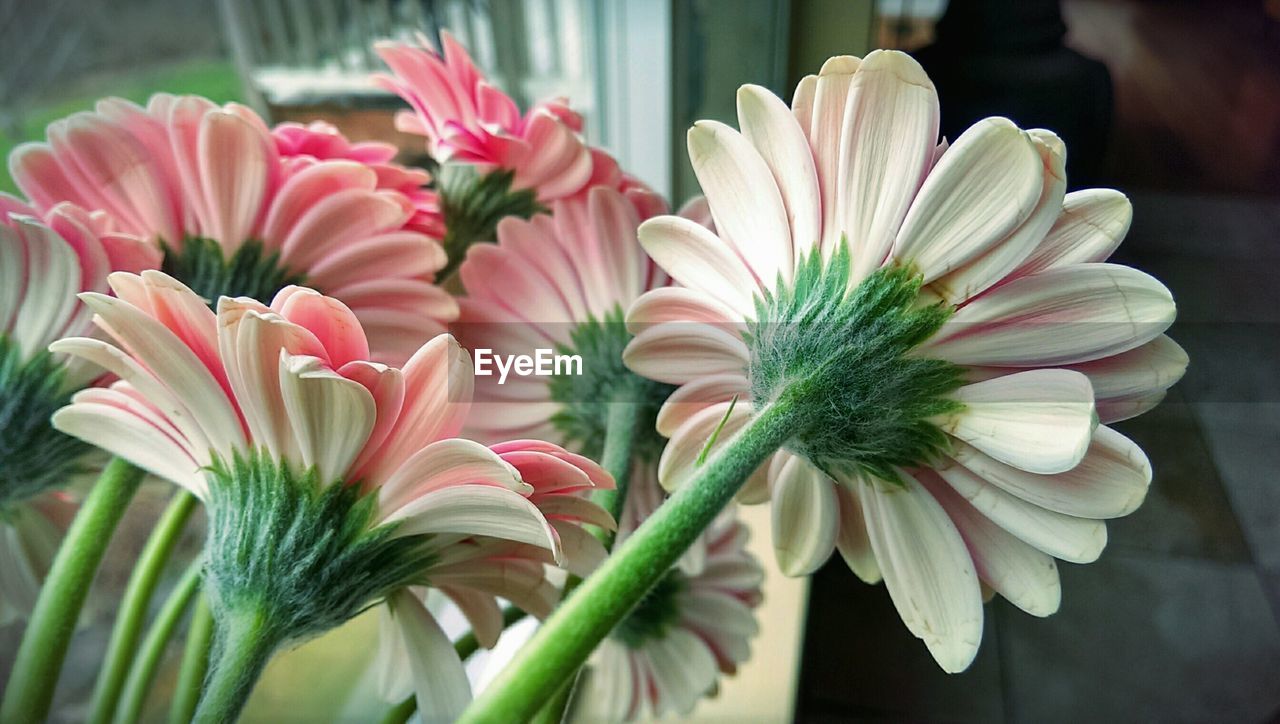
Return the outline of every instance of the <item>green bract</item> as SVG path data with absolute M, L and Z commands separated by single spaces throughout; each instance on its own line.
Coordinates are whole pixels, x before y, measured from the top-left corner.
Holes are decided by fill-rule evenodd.
M 214 613 L 217 618 L 262 614 L 266 636 L 279 644 L 321 633 L 350 619 L 391 592 L 406 585 L 418 584 L 431 557 L 421 536 L 393 537 L 396 525 L 375 525 L 377 493 L 362 495 L 358 487 L 339 480 L 323 486 L 314 469 L 298 474 L 288 463 L 275 461 L 263 452 L 237 457 L 229 464 L 218 459 L 209 469 L 208 521 L 205 580 Z
M 495 242 L 497 224 L 508 215 L 529 220 L 534 214 L 547 211 L 537 200 L 534 189 L 511 190 L 514 172 L 507 170 L 497 170 L 483 174 L 468 164 L 443 164 L 437 178 L 437 189 L 446 230 L 443 244 L 448 260 L 447 265 L 437 273 L 437 278 L 445 279 L 462 263 L 467 250 L 474 242 Z
M 887 480 L 896 480 L 895 468 L 925 464 L 946 448 L 947 437 L 929 418 L 957 410 L 960 404 L 948 398 L 963 382 L 960 368 L 945 361 L 914 356 L 912 350 L 936 332 L 952 312 L 944 305 L 919 305 L 920 277 L 907 268 L 892 265 L 876 271 L 851 290 L 847 289 L 851 256 L 843 243 L 825 262 L 817 251 L 799 263 L 793 284 L 778 283 L 777 290 L 756 297 L 756 321 L 749 322 L 747 340 L 751 352 L 749 375 L 753 405 L 760 410 L 789 387 L 796 387 L 805 401 L 802 424 L 786 447 L 828 473 L 868 473 Z
M 0 509 L 66 483 L 70 476 L 79 471 L 83 454 L 91 449 L 90 445 L 55 430 L 49 423 L 51 415 L 69 402 L 72 392 L 63 389 L 64 370 L 49 352 L 42 350 L 28 360 L 23 360 L 19 346 L 6 335 L 0 335 Z
M 646 640 L 663 637 L 679 615 L 679 609 L 676 598 L 685 586 L 684 580 L 678 569 L 672 569 L 644 596 L 628 616 L 619 623 L 612 633 L 613 637 L 631 648 L 639 648 Z
M 550 381 L 551 398 L 561 406 L 550 420 L 566 439 L 589 457 L 600 460 L 607 433 L 609 413 L 611 404 L 638 405 L 637 419 L 642 421 L 632 454 L 642 460 L 653 461 L 660 454 L 665 441 L 654 429 L 653 422 L 661 405 L 676 388 L 635 375 L 622 362 L 622 353 L 632 336 L 625 327 L 623 310 L 617 306 L 602 321 L 591 318 L 577 326 L 571 334 L 571 346 L 561 346 L 558 353 L 579 355 L 582 359 L 582 375 L 559 375 Z
M 162 271 L 180 280 L 199 295 L 214 304 L 220 296 L 238 297 L 242 296 L 268 302 L 285 286 L 304 283 L 305 275 L 287 270 L 280 262 L 280 252 L 266 253 L 264 245 L 259 240 L 249 240 L 243 243 L 229 259 L 225 256 L 223 248 L 216 240 L 198 237 L 187 237 L 179 250 L 162 243 L 164 254 Z

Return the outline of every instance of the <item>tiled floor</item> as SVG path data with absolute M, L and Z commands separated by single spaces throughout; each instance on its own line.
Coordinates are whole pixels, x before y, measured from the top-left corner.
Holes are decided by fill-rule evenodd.
M 984 646 L 969 673 L 943 675 L 897 618 L 883 588 L 861 585 L 837 558 L 814 579 L 797 712 L 799 721 L 1081 722 L 1263 722 L 1280 717 L 1280 282 L 1280 203 L 1140 193 L 1134 197 L 1135 221 L 1122 260 L 1154 273 L 1169 285 L 1179 303 L 1180 320 L 1171 333 L 1191 355 L 1189 374 L 1160 409 L 1119 426 L 1149 452 L 1156 474 L 1144 507 L 1109 526 L 1111 544 L 1099 562 L 1088 566 L 1061 565 L 1064 594 L 1061 612 L 1046 620 L 1033 618 L 1000 601 L 988 607 Z

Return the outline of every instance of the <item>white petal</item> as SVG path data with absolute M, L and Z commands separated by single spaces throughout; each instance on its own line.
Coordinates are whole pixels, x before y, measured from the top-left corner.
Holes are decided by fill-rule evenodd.
M 723 448 L 743 426 L 751 420 L 753 415 L 749 405 L 741 401 L 732 405 L 728 402 L 711 406 L 695 414 L 673 433 L 659 460 L 658 475 L 661 485 L 668 490 L 673 490 L 692 478 L 699 467 L 698 461 L 716 429 L 725 421 L 706 459 L 711 460 L 715 452 Z
M 1065 195 L 1061 213 L 1044 239 L 1033 252 L 1014 272 L 1013 276 L 1023 276 L 1047 269 L 1074 264 L 1105 261 L 1119 245 L 1128 231 L 1132 218 L 1132 207 L 1127 197 L 1118 191 L 1107 189 L 1086 189 Z
M 10 247 L 9 253 L 17 252 L 17 273 L 25 278 L 25 292 L 22 280 L 15 287 L 24 297 L 17 301 L 11 329 L 0 328 L 0 334 L 8 332 L 26 358 L 36 354 L 61 335 L 77 307 L 75 295 L 80 288 L 81 274 L 79 259 L 72 247 L 48 227 L 29 217 L 12 217 L 13 230 L 4 225 L 8 219 L 0 219 L 0 244 Z M 23 262 L 19 249 L 24 245 L 26 252 Z M 6 265 L 12 260 L 4 258 Z
M 376 682 L 378 695 L 387 703 L 397 703 L 414 693 L 414 680 L 406 642 L 397 622 L 392 615 L 390 606 L 378 606 L 379 627 L 378 640 L 371 667 Z
M 758 286 L 746 265 L 725 242 L 704 227 L 690 220 L 672 216 L 665 216 L 647 220 L 638 228 L 638 237 L 643 248 L 663 270 L 681 285 L 703 292 L 736 312 L 742 320 L 754 317 L 753 295 Z
M 375 423 L 376 409 L 372 396 L 364 386 L 323 367 L 322 363 L 314 357 L 295 356 L 282 352 L 280 362 L 280 382 L 283 400 L 305 469 L 316 467 L 321 485 L 349 483 L 345 475 L 368 439 Z
M 452 486 L 473 483 L 495 484 L 513 491 L 530 488 L 521 483 L 517 471 L 486 446 L 464 438 L 451 438 L 430 443 L 407 460 L 379 487 L 379 508 L 385 517 L 426 493 Z
M 837 223 L 847 236 L 853 253 L 852 285 L 864 278 L 884 261 L 933 158 L 938 136 L 939 112 L 937 93 L 925 72 L 914 59 L 902 52 L 877 50 L 867 55 L 854 75 L 840 143 L 837 188 Z
M 741 400 L 748 400 L 749 382 L 745 375 L 729 373 L 701 377 L 681 386 L 669 396 L 660 409 L 656 421 L 656 429 L 662 435 L 670 437 L 676 429 L 696 413 L 711 405 L 729 401 L 736 396 Z
M 793 252 L 798 257 L 817 244 L 820 232 L 821 212 L 817 175 L 812 154 L 805 131 L 785 104 L 768 90 L 756 85 L 742 85 L 737 94 L 738 118 L 742 133 L 755 148 L 768 166 L 779 190 L 789 219 Z
M 624 350 L 623 360 L 632 371 L 645 377 L 671 384 L 683 384 L 707 375 L 734 374 L 744 375 L 750 360 L 749 350 L 740 335 L 722 328 L 698 323 L 669 322 L 646 329 L 632 339 Z
M 824 63 L 814 84 L 810 125 L 808 134 L 815 161 L 821 195 L 822 211 L 822 232 L 821 247 L 824 254 L 830 254 L 840 240 L 841 230 L 837 221 L 838 175 L 839 153 L 849 92 L 854 77 L 861 63 L 859 58 L 852 56 L 834 56 Z
M 571 573 L 584 578 L 591 574 L 608 557 L 608 552 L 597 538 L 576 524 L 560 520 L 549 520 L 550 524 L 557 532 L 561 548 L 561 566 Z
M 1005 118 L 988 118 L 969 128 L 951 145 L 924 182 L 904 221 L 891 255 L 897 260 L 916 267 L 928 283 L 980 256 L 1023 223 L 1035 208 L 1043 187 L 1043 164 L 1028 136 Z
M 817 75 L 806 75 L 798 83 L 792 96 L 791 110 L 798 124 L 807 137 L 812 126 L 812 116 L 818 77 Z
M 636 335 L 646 327 L 665 322 L 700 322 L 720 326 L 727 329 L 744 329 L 741 315 L 701 291 L 682 287 L 663 287 L 648 291 L 637 299 L 627 312 L 626 325 L 629 332 Z
M 814 572 L 824 564 L 834 549 L 839 523 L 839 503 L 837 499 L 835 483 L 798 456 L 785 457 L 772 473 L 772 512 L 773 546 L 779 566 L 784 573 L 790 576 L 802 576 Z
M 965 407 L 936 421 L 943 430 L 1001 461 L 1027 471 L 1048 474 L 1069 470 L 1079 463 L 1088 447 L 1096 421 L 1092 391 L 1087 378 L 1080 373 L 1057 369 L 1029 371 L 963 386 L 953 396 Z
M 186 488 L 202 500 L 207 497 L 207 485 L 200 467 L 184 449 L 161 431 L 135 415 L 118 407 L 93 403 L 77 403 L 63 408 L 53 415 L 52 424 L 58 430 L 111 452 L 152 473 Z
M 755 149 L 739 132 L 718 121 L 699 121 L 688 131 L 688 147 L 691 163 L 711 209 L 717 232 L 739 252 L 764 287 L 772 287 L 780 276 L 789 282 L 793 270 L 790 228 L 781 193 L 766 162 Z
M 439 589 L 450 598 L 464 615 L 471 626 L 472 632 L 481 646 L 491 649 L 495 645 L 503 630 L 503 613 L 494 596 L 462 587 L 450 586 L 443 586 Z
M 557 552 L 557 540 L 552 528 L 536 507 L 520 494 L 500 488 L 483 485 L 466 485 L 443 488 L 414 499 L 387 517 L 384 522 L 389 523 L 403 521 L 395 530 L 396 537 L 424 534 L 452 533 L 467 535 L 480 535 L 529 544 Z
M 962 466 L 956 465 L 936 471 L 939 475 L 979 511 L 998 525 L 1029 544 L 1054 557 L 1074 563 L 1088 563 L 1097 559 L 1106 544 L 1107 536 L 1105 522 L 1077 517 L 1051 511 L 1012 495 L 989 483 Z
M 931 475 L 923 475 L 920 480 L 945 509 L 967 545 L 979 577 L 996 591 L 1025 612 L 1042 618 L 1058 611 L 1061 599 L 1061 587 L 1056 564 L 1053 558 L 1018 539 L 980 513 L 944 482 Z
M 921 351 L 961 364 L 1025 367 L 1030 366 L 1059 366 L 1100 359 L 1136 348 L 1167 330 L 1177 313 L 1170 291 L 1156 279 L 1135 269 L 1111 264 L 1082 264 L 1052 269 L 1010 281 L 960 307 L 933 337 L 922 345 Z
M 1143 345 L 1118 355 L 1067 367 L 1089 376 L 1096 397 L 1100 399 L 1132 396 L 1167 389 L 1181 379 L 1189 363 L 1188 355 L 1180 346 L 1166 335 L 1161 335 Z
M 714 686 L 719 673 L 715 659 L 708 647 L 692 633 L 684 629 L 676 628 L 670 630 L 666 636 L 652 641 L 641 650 L 650 657 L 653 665 L 654 683 L 658 691 L 659 714 L 669 707 L 680 714 L 687 714 L 692 711 L 698 700 Z
M 866 494 L 864 486 L 870 484 L 859 476 L 838 482 L 836 490 L 840 511 L 839 529 L 836 541 L 837 549 L 851 570 L 863 581 L 870 584 L 877 584 L 884 578 L 872 549 L 860 498 Z
M 902 484 L 875 481 L 864 489 L 861 499 L 873 549 L 892 600 L 907 627 L 916 637 L 921 638 L 944 671 L 954 673 L 965 670 L 976 655 L 982 637 L 983 615 L 977 575 L 963 539 L 941 505 L 914 479 L 904 475 Z
M 405 589 L 388 598 L 388 605 L 405 641 L 414 682 L 419 713 L 424 722 L 438 722 L 454 721 L 462 712 L 470 701 L 470 687 L 465 670 L 446 634 L 419 600 Z
M 1097 401 L 1097 411 L 1100 422 L 1108 424 L 1133 418 L 1145 413 L 1157 406 L 1165 398 L 1166 392 L 1163 390 L 1150 393 L 1140 393 L 1135 395 L 1105 399 Z
M 1100 425 L 1094 432 L 1089 448 L 1080 463 L 1069 471 L 1052 475 L 1033 474 L 1004 464 L 963 443 L 956 443 L 951 457 L 982 479 L 1022 499 L 1050 510 L 1078 517 L 1104 519 L 1126 515 L 1137 509 L 1144 499 L 1151 480 L 1152 472 L 1147 457 L 1137 445 L 1119 433 Z
M 1047 131 L 1033 129 L 1029 134 L 1042 160 L 1044 177 L 1043 188 L 1035 209 L 1025 221 L 1007 237 L 976 259 L 954 270 L 932 284 L 931 289 L 952 305 L 962 303 L 1004 279 L 1039 245 L 1061 211 L 1066 187 L 1066 152 L 1064 144 L 1057 136 Z

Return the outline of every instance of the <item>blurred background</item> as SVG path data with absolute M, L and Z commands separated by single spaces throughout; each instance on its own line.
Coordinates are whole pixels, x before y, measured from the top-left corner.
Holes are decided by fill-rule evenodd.
M 698 721 L 1170 722 L 1280 720 L 1280 220 L 1280 3 L 1275 0 L 345 0 L 0 0 L 0 152 L 44 136 L 44 125 L 112 94 L 143 102 L 152 92 L 192 93 L 250 104 L 275 121 L 328 118 L 355 138 L 398 138 L 410 162 L 421 147 L 391 130 L 398 102 L 367 82 L 380 65 L 369 49 L 374 39 L 453 31 L 500 86 L 522 102 L 563 94 L 586 116 L 589 140 L 611 149 L 628 169 L 679 202 L 698 191 L 684 151 L 683 132 L 696 118 L 734 119 L 734 90 L 744 82 L 761 83 L 783 96 L 830 55 L 896 47 L 915 53 L 938 86 L 947 137 L 987 114 L 1056 130 L 1068 143 L 1070 185 L 1118 187 L 1134 200 L 1134 225 L 1118 257 L 1155 275 L 1171 287 L 1181 311 L 1171 334 L 1192 356 L 1187 376 L 1157 411 L 1118 426 L 1148 451 L 1156 473 L 1147 502 L 1137 513 L 1110 526 L 1111 543 L 1099 563 L 1062 566 L 1062 611 L 1047 620 L 1031 618 L 999 600 L 988 607 L 983 650 L 968 673 L 943 675 L 898 619 L 883 587 L 863 586 L 837 558 L 810 581 L 787 580 L 771 568 L 754 660 L 691 717 Z M 381 714 L 361 670 L 371 653 L 375 621 L 361 620 L 276 661 L 250 705 L 245 721 L 370 721 Z M 58 694 L 58 721 L 80 720 L 128 567 L 171 490 L 157 484 L 133 506 L 95 586 L 100 595 L 78 634 Z M 766 510 L 752 509 L 753 549 L 772 563 Z M 0 679 L 7 676 L 19 629 L 0 627 Z M 185 545 L 188 559 L 200 545 L 201 532 L 193 525 Z M 163 679 L 151 714 L 162 716 Z M 0 171 L 0 190 L 15 190 Z

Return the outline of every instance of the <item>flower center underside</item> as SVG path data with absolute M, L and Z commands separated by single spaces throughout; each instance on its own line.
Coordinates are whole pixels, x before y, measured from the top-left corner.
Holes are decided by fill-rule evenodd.
M 685 580 L 678 570 L 674 568 L 652 588 L 623 621 L 619 623 L 612 633 L 612 637 L 633 649 L 641 647 L 647 640 L 663 637 L 679 617 L 678 594 L 685 589 Z
M 49 352 L 43 350 L 29 360 L 23 360 L 19 346 L 6 335 L 0 334 L 0 509 L 27 499 L 63 484 L 81 468 L 83 455 L 92 449 L 90 445 L 55 430 L 48 422 L 53 413 L 69 402 L 72 392 L 62 390 L 64 371 Z
M 262 451 L 245 457 L 238 455 L 229 464 L 219 459 L 207 470 L 209 486 L 205 579 L 215 610 L 267 612 L 274 633 L 281 641 L 302 639 L 340 625 L 392 591 L 407 585 L 425 583 L 423 572 L 431 561 L 424 536 L 393 537 L 394 525 L 375 525 L 376 494 L 361 495 L 359 487 L 339 480 L 322 486 L 314 469 L 299 474 L 288 463 L 275 461 Z
M 464 260 L 467 249 L 474 243 L 496 241 L 496 226 L 504 218 L 509 216 L 525 219 L 548 210 L 539 203 L 534 189 L 512 190 L 514 172 L 507 170 L 497 170 L 482 174 L 472 165 L 460 163 L 445 163 L 440 169 L 436 188 L 440 196 L 440 206 L 446 229 L 443 245 L 447 256 L 447 265 L 436 274 L 438 279 L 447 279 Z
M 591 319 L 578 325 L 570 334 L 571 344 L 558 349 L 559 354 L 576 355 L 582 357 L 581 374 L 557 375 L 550 383 L 551 397 L 561 407 L 550 419 L 567 440 L 589 457 L 599 458 L 606 435 L 610 404 L 636 404 L 643 408 L 637 412 L 639 438 L 635 442 L 634 453 L 646 460 L 655 460 L 665 442 L 652 427 L 658 410 L 675 387 L 646 379 L 630 371 L 622 362 L 622 352 L 633 336 L 626 330 L 622 308 L 616 307 L 601 321 Z
M 786 446 L 829 474 L 867 473 L 888 480 L 897 479 L 896 468 L 924 465 L 945 450 L 947 437 L 929 418 L 956 410 L 960 405 L 949 397 L 962 383 L 961 369 L 949 362 L 912 355 L 913 350 L 937 331 L 952 312 L 943 305 L 920 306 L 917 302 L 922 279 L 906 268 L 891 266 L 877 270 L 852 290 L 847 289 L 851 256 L 842 244 L 829 260 L 823 261 L 817 252 L 800 263 L 793 283 L 756 297 L 756 321 L 749 324 L 747 338 L 751 353 L 749 371 L 753 404 L 759 409 L 786 391 L 801 395 L 805 411 L 797 434 Z
M 220 296 L 237 297 L 250 297 L 268 305 L 279 290 L 291 284 L 305 283 L 305 275 L 288 269 L 281 263 L 279 251 L 268 253 L 260 240 L 247 240 L 228 259 L 221 244 L 214 240 L 200 237 L 187 237 L 179 250 L 162 242 L 164 253 L 162 271 L 181 281 L 214 306 Z

